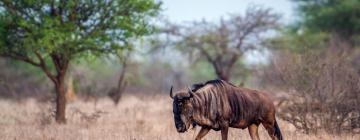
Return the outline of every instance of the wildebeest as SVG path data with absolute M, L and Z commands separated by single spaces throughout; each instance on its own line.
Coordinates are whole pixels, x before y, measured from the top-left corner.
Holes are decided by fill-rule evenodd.
M 232 84 L 222 80 L 212 80 L 202 84 L 197 84 L 193 85 L 193 89 L 188 88 L 188 90 L 178 91 L 173 97 L 173 86 L 170 90 L 170 96 L 173 100 L 173 111 L 176 128 L 178 132 L 182 133 L 188 130 L 191 124 L 195 127 L 197 125 L 202 128 L 196 137 L 196 140 L 200 140 L 202 138 L 212 129 L 219 132 L 221 129 L 222 140 L 227 140 L 228 131 L 229 127 L 243 129 L 248 128 L 252 140 L 259 140 L 258 131 L 258 127 L 261 123 L 265 128 L 272 139 L 282 140 L 283 138 L 275 118 L 275 108 L 271 99 L 264 93 L 258 91 L 245 88 L 237 87 Z

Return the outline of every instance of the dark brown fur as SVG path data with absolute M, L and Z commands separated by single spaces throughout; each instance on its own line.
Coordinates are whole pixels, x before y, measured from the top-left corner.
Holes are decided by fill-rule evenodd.
M 265 127 L 273 140 L 277 139 L 282 140 L 281 133 L 275 119 L 275 108 L 270 98 L 265 93 L 250 89 L 237 87 L 231 84 L 221 80 L 213 80 L 203 84 L 199 84 L 193 89 L 186 92 L 182 91 L 178 92 L 174 97 L 174 116 L 178 116 L 174 120 L 178 122 L 177 127 L 181 128 L 181 120 L 183 123 L 183 128 L 177 131 L 182 132 L 188 129 L 190 123 L 201 126 L 202 128 L 196 139 L 200 139 L 207 134 L 210 129 L 217 130 L 215 131 L 221 130 L 223 140 L 227 140 L 227 132 L 229 127 L 245 129 L 245 128 L 249 128 L 249 132 L 253 140 L 259 139 L 257 132 L 258 127 L 260 123 Z M 180 102 L 181 106 L 178 105 Z

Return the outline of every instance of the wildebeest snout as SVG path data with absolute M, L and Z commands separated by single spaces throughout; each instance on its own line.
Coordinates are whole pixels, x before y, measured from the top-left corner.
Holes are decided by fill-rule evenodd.
M 184 125 L 180 125 L 182 126 L 177 127 L 177 131 L 180 133 L 182 133 L 186 131 L 186 126 Z

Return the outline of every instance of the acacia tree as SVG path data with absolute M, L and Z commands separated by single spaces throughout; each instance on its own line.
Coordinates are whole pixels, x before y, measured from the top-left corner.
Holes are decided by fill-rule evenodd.
M 258 7 L 249 7 L 244 15 L 231 15 L 225 19 L 221 19 L 219 24 L 205 21 L 199 22 L 195 22 L 188 26 L 184 25 L 185 26 L 174 25 L 170 24 L 165 30 L 165 32 L 171 35 L 175 35 L 175 37 L 169 39 L 173 39 L 176 41 L 169 41 L 171 45 L 175 45 L 185 52 L 188 53 L 192 53 L 204 59 L 211 64 L 218 78 L 219 78 L 229 82 L 233 67 L 236 63 L 247 51 L 260 47 L 268 31 L 277 27 L 279 16 L 271 11 L 270 9 L 265 9 Z
M 127 71 L 131 55 L 133 52 L 133 50 L 132 49 L 129 49 L 125 50 L 118 50 L 115 54 L 116 57 L 118 62 L 122 66 L 119 71 L 119 77 L 116 86 L 114 86 L 108 93 L 108 95 L 114 102 L 116 106 L 119 102 L 122 96 L 122 94 L 125 90 L 128 84 L 128 82 L 126 76 L 126 71 Z M 132 46 L 132 44 L 127 43 L 125 44 L 129 44 L 126 46 Z M 133 47 L 128 47 L 131 48 Z
M 14 1 L 10 0 L 0 0 L 0 55 L 25 62 L 40 68 L 54 84 L 56 93 L 56 116 L 55 118 L 58 123 L 66 123 L 65 112 L 66 104 L 64 80 L 70 61 L 77 57 L 87 54 L 93 54 L 98 55 L 111 53 L 122 48 L 127 39 L 150 33 L 152 27 L 149 20 L 156 15 L 161 4 L 151 0 L 18 0 Z

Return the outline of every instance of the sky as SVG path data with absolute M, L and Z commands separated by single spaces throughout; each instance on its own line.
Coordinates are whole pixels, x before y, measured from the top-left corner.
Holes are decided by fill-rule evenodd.
M 163 15 L 168 18 L 173 22 L 184 22 L 189 21 L 200 20 L 205 19 L 211 21 L 217 21 L 220 17 L 225 16 L 228 14 L 240 13 L 240 14 L 244 13 L 247 7 L 253 5 L 258 6 L 262 6 L 265 8 L 271 8 L 277 13 L 282 14 L 281 23 L 289 23 L 294 20 L 293 4 L 289 0 L 163 0 Z

